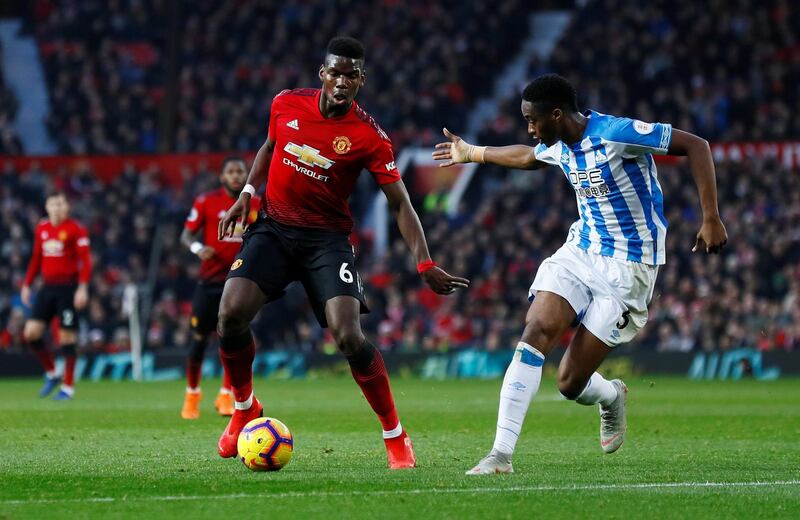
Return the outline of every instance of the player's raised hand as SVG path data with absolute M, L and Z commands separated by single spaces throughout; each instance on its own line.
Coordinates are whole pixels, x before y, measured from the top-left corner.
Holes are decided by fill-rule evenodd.
M 696 241 L 692 251 L 695 252 L 699 250 L 711 254 L 718 254 L 727 242 L 727 233 L 724 225 L 718 217 L 710 219 L 704 219 L 703 223 L 696 237 Z
M 430 286 L 432 290 L 438 294 L 446 295 L 451 294 L 458 288 L 469 288 L 470 282 L 468 279 L 452 276 L 442 269 L 438 267 L 434 267 L 421 274 L 424 281 Z
M 227 236 L 232 236 L 234 232 L 236 223 L 242 217 L 242 230 L 246 229 L 250 206 L 251 196 L 246 193 L 242 193 L 234 204 L 229 209 L 219 223 L 218 230 L 218 240 L 221 240 Z
M 446 161 L 439 164 L 439 167 L 448 167 L 460 163 L 471 162 L 470 153 L 472 148 L 475 148 L 460 137 L 450 132 L 447 128 L 443 128 L 443 134 L 450 140 L 447 142 L 438 143 L 431 155 L 435 160 Z

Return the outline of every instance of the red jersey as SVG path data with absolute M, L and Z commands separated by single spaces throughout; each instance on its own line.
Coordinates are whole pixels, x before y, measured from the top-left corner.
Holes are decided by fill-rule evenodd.
M 269 137 L 276 142 L 269 169 L 266 194 L 262 204 L 268 216 L 281 223 L 292 226 L 318 228 L 349 233 L 353 225 L 348 200 L 363 169 L 369 170 L 379 185 L 396 182 L 401 178 L 395 163 L 391 142 L 385 133 L 369 115 L 354 102 L 346 115 L 325 119 L 319 109 L 321 89 L 297 89 L 283 91 L 272 100 L 269 124 Z
M 202 281 L 211 282 L 223 282 L 241 246 L 243 229 L 241 223 L 237 221 L 234 231 L 233 236 L 218 240 L 218 228 L 219 222 L 230 207 L 236 202 L 236 198 L 230 196 L 223 187 L 200 195 L 195 200 L 192 208 L 185 222 L 185 228 L 194 234 L 203 229 L 202 241 L 204 245 L 212 247 L 217 253 L 209 259 L 202 261 L 199 276 Z M 256 220 L 260 201 L 255 195 L 251 200 L 250 211 L 247 222 L 251 223 Z
M 47 218 L 39 222 L 35 230 L 34 246 L 26 275 L 23 284 L 30 286 L 41 269 L 41 273 L 44 283 L 50 285 L 64 285 L 89 282 L 92 267 L 89 236 L 86 229 L 76 221 L 68 218 L 55 227 Z

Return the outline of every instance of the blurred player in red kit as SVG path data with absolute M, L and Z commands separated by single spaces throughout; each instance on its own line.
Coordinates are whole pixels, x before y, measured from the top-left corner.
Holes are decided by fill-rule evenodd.
M 238 157 L 228 157 L 223 161 L 220 179 L 221 188 L 198 195 L 186 220 L 180 242 L 201 259 L 199 279 L 193 298 L 191 319 L 192 343 L 186 366 L 187 386 L 181 416 L 185 419 L 197 419 L 200 415 L 199 405 L 202 397 L 200 386 L 202 364 L 206 348 L 212 333 L 216 330 L 219 305 L 226 276 L 241 246 L 243 229 L 241 224 L 237 224 L 232 235 L 218 239 L 218 226 L 227 209 L 236 201 L 246 181 L 247 173 L 245 161 Z M 214 403 L 217 412 L 224 416 L 233 415 L 234 402 L 227 370 L 223 369 L 222 385 Z M 250 213 L 248 222 L 254 222 L 258 213 L 254 208 Z
M 64 193 L 56 192 L 46 198 L 45 208 L 48 216 L 36 225 L 33 251 L 21 290 L 22 303 L 29 307 L 31 300 L 31 285 L 41 270 L 43 285 L 35 298 L 31 314 L 24 327 L 23 336 L 40 362 L 45 371 L 45 382 L 40 392 L 40 397 L 46 397 L 61 383 L 60 391 L 54 396 L 54 400 L 68 400 L 74 397 L 74 371 L 77 355 L 76 350 L 78 319 L 77 313 L 86 307 L 88 299 L 88 286 L 92 267 L 89 238 L 86 229 L 75 220 L 69 217 L 69 204 Z M 55 316 L 59 316 L 59 327 L 58 340 L 64 360 L 63 377 L 57 373 L 52 353 L 45 346 L 43 338 L 45 329 Z
M 248 215 L 253 193 L 266 179 L 267 186 L 258 220 L 246 230 L 243 245 L 228 275 L 220 306 L 218 327 L 222 360 L 229 372 L 235 399 L 235 412 L 218 442 L 221 457 L 235 457 L 237 438 L 246 423 L 264 413 L 252 390 L 252 366 L 254 346 L 249 323 L 266 302 L 280 297 L 290 281 L 302 282 L 319 323 L 330 330 L 340 351 L 346 356 L 353 376 L 382 425 L 389 466 L 394 469 L 415 467 L 416 461 L 411 441 L 400 423 L 382 356 L 361 331 L 359 313 L 369 313 L 349 237 L 353 224 L 348 202 L 361 171 L 367 169 L 384 193 L 404 239 L 413 254 L 421 277 L 437 294 L 450 294 L 470 281 L 449 275 L 431 260 L 424 233 L 395 163 L 391 142 L 380 126 L 353 100 L 366 79 L 363 44 L 350 37 L 336 37 L 329 42 L 326 57 L 319 70 L 322 89 L 304 88 L 280 92 L 272 102 L 267 139 L 257 154 L 246 185 L 236 203 L 228 211 L 220 225 L 220 236 L 226 236 L 239 218 Z

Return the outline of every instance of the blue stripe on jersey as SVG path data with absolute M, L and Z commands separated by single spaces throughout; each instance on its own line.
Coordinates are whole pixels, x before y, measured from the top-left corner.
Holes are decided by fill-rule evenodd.
M 582 223 L 582 228 L 580 233 L 580 237 L 578 245 L 579 249 L 588 250 L 590 243 L 589 235 L 590 233 L 590 229 L 587 222 L 584 206 L 579 199 L 578 206 L 579 215 Z M 571 184 L 569 173 L 566 165 L 562 163 L 558 163 L 564 173 L 568 181 Z
M 622 159 L 622 167 L 628 175 L 632 182 L 633 186 L 642 205 L 646 224 L 651 233 L 653 244 L 653 263 L 657 263 L 658 247 L 658 229 L 652 218 L 652 213 L 653 203 L 650 192 L 648 191 L 645 179 L 637 160 L 636 158 Z
M 643 242 L 638 233 L 636 223 L 624 197 L 617 185 L 608 162 L 603 162 L 596 166 L 601 170 L 602 176 L 610 190 L 608 198 L 618 222 L 623 235 L 628 240 L 627 255 L 627 260 L 637 262 L 641 262 L 643 257 L 642 244 Z M 607 152 L 604 146 L 598 137 L 591 137 L 590 141 L 602 154 L 607 156 Z
M 652 173 L 654 169 L 653 159 L 652 155 L 647 155 L 648 165 L 648 171 L 651 183 L 651 189 L 653 196 L 654 205 L 658 216 L 665 228 L 669 227 L 664 213 L 663 204 L 663 194 L 655 177 Z
M 586 197 L 585 200 L 591 211 L 595 224 L 596 229 L 600 235 L 601 249 L 600 254 L 604 256 L 613 256 L 615 251 L 614 238 L 609 232 L 605 223 L 605 220 L 599 207 L 597 201 L 590 197 Z M 576 163 L 579 170 L 586 170 L 585 152 L 581 150 L 572 149 L 576 159 Z M 589 181 L 584 181 L 580 187 L 589 187 Z

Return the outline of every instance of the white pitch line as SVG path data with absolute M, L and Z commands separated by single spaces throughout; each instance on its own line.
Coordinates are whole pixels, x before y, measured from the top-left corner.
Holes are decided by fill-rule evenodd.
M 465 488 L 433 488 L 415 489 L 351 491 L 294 491 L 271 493 L 245 493 L 218 495 L 132 496 L 83 498 L 12 500 L 0 500 L 0 505 L 18 505 L 64 503 L 94 503 L 182 501 L 244 499 L 255 498 L 296 498 L 313 497 L 317 498 L 353 496 L 382 496 L 473 493 L 478 494 L 549 491 L 561 492 L 584 491 L 600 491 L 605 490 L 614 491 L 693 488 L 733 488 L 779 486 L 800 486 L 800 480 L 787 480 L 783 481 L 719 482 L 675 482 L 628 484 L 597 484 L 554 486 L 550 485 Z

